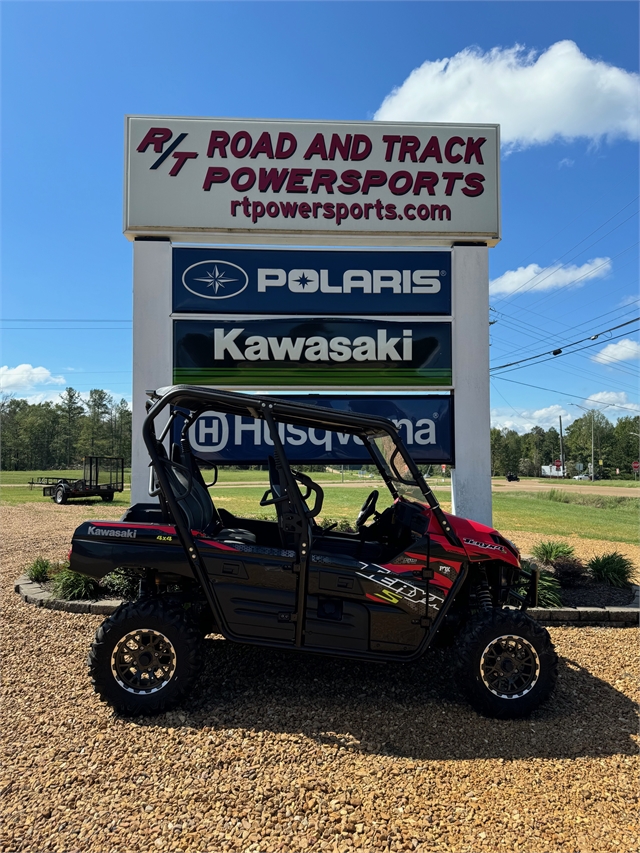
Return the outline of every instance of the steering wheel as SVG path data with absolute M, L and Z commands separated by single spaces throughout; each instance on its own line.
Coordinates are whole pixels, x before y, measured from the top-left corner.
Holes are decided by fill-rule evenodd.
M 378 515 L 376 512 L 376 506 L 379 495 L 378 490 L 373 490 L 368 496 L 362 506 L 355 523 L 355 528 L 357 532 L 360 532 L 363 527 L 365 522 L 373 515 Z

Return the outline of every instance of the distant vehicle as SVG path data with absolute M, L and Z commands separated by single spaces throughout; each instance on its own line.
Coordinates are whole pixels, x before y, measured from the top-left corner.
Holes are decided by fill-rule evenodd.
M 506 480 L 509 482 L 519 482 L 520 480 L 519 476 L 511 472 L 508 472 L 506 476 Z
M 587 481 L 591 480 L 591 479 L 590 475 L 582 474 L 580 474 L 575 476 L 571 479 L 576 480 L 587 480 Z
M 77 480 L 57 477 L 39 477 L 30 481 L 29 485 L 32 490 L 35 485 L 43 485 L 43 496 L 50 497 L 58 504 L 65 504 L 70 499 L 76 498 L 99 497 L 106 502 L 112 502 L 115 492 L 122 492 L 124 488 L 124 459 L 120 457 L 108 457 L 88 456 L 83 459 L 83 477 Z

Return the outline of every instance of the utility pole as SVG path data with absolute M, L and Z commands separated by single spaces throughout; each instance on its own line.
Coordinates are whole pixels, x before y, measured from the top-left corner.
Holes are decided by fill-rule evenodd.
M 563 478 L 565 477 L 566 469 L 564 456 L 563 441 L 563 437 L 562 418 L 563 417 L 559 416 L 560 436 L 560 449 L 561 471 L 561 477 Z
M 573 405 L 591 414 L 592 426 L 592 437 L 591 435 L 592 440 L 591 469 L 591 480 L 594 481 L 595 479 L 595 461 L 594 438 L 594 427 L 595 409 L 588 409 L 580 404 L 570 403 Z M 604 411 L 604 409 L 609 407 L 609 404 L 608 404 L 598 411 Z

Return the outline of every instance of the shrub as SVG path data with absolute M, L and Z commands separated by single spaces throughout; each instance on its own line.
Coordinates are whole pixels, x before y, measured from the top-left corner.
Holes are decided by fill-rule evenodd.
M 615 551 L 600 556 L 596 556 L 591 559 L 587 565 L 587 569 L 595 581 L 606 583 L 614 587 L 623 588 L 628 587 L 634 572 L 634 565 L 632 561 L 619 552 Z
M 545 608 L 559 607 L 562 606 L 560 584 L 556 577 L 551 572 L 546 569 L 540 569 L 538 588 L 538 607 Z M 523 595 L 527 592 L 528 579 L 522 578 L 518 584 L 516 591 Z M 522 565 L 523 569 L 530 571 L 536 566 L 527 560 L 522 560 Z
M 139 573 L 132 569 L 123 568 L 119 568 L 104 576 L 101 582 L 101 585 L 105 591 L 117 597 L 127 600 L 135 600 L 138 596 L 140 577 Z
M 560 587 L 560 583 L 552 573 L 545 569 L 541 569 L 540 573 L 538 589 L 538 606 L 542 608 L 561 607 L 562 603 Z
M 100 587 L 94 579 L 78 573 L 68 568 L 64 568 L 53 578 L 53 592 L 55 597 L 67 600 L 82 600 L 95 599 L 100 593 Z
M 585 577 L 585 568 L 582 562 L 578 558 L 570 556 L 561 556 L 553 561 L 554 573 L 561 586 L 569 588 L 578 585 L 581 580 Z
M 532 549 L 532 553 L 535 558 L 543 563 L 550 564 L 562 557 L 572 557 L 574 553 L 574 548 L 567 543 L 557 540 L 548 540 L 536 544 Z
M 337 519 L 329 517 L 323 517 L 320 525 L 324 530 L 333 525 L 334 525 L 333 530 L 352 533 L 355 532 L 351 523 L 346 519 Z
M 38 556 L 27 569 L 27 575 L 32 582 L 43 583 L 49 579 L 49 573 L 51 565 L 49 560 Z

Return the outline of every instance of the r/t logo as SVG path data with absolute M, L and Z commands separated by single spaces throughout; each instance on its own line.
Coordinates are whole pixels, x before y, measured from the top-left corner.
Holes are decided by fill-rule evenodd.
M 142 154 L 152 144 L 154 152 L 160 155 L 150 167 L 151 171 L 158 169 L 171 154 L 176 161 L 169 173 L 170 176 L 177 176 L 187 160 L 198 158 L 198 152 L 175 151 L 188 135 L 186 132 L 182 133 L 164 150 L 164 145 L 169 142 L 173 135 L 172 131 L 167 128 L 150 128 L 136 150 Z

